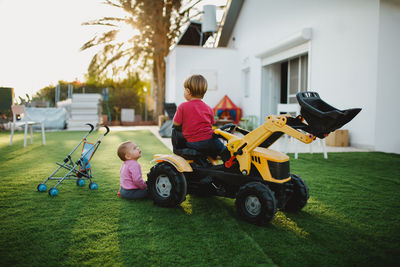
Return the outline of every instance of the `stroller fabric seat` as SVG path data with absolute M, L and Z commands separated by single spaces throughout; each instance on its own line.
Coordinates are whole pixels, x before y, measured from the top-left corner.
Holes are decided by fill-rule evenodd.
M 82 149 L 80 170 L 81 171 L 87 170 L 91 168 L 90 161 L 94 153 L 95 149 L 95 144 L 84 141 Z

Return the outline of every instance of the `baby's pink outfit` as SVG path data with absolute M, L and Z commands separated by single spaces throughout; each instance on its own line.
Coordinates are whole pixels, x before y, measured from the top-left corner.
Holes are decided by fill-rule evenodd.
M 120 170 L 120 186 L 125 189 L 127 190 L 134 189 L 146 189 L 147 186 L 145 182 L 143 181 L 142 176 L 141 167 L 139 163 L 137 161 L 133 160 L 127 160 L 123 162 L 123 163 Z

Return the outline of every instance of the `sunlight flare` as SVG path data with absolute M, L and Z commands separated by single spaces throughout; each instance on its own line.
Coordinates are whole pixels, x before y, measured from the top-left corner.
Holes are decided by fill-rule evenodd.
M 193 211 L 192 210 L 192 205 L 190 199 L 190 195 L 186 195 L 186 199 L 182 204 L 181 202 L 181 206 L 186 214 L 188 215 L 192 215 Z
M 126 42 L 131 39 L 135 36 L 140 35 L 140 31 L 137 29 L 132 28 L 132 25 L 122 24 L 118 33 L 117 40 L 119 42 Z
M 282 212 L 277 212 L 275 216 L 275 219 L 271 222 L 274 226 L 281 227 L 285 229 L 293 232 L 297 235 L 302 238 L 306 238 L 311 234 L 309 233 L 297 225 L 297 223 L 293 221 L 293 220 L 289 218 Z

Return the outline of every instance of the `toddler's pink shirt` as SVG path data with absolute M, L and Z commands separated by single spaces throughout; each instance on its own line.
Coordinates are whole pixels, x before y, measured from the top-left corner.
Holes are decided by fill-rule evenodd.
M 189 101 L 183 103 L 178 107 L 174 117 L 174 122 L 182 125 L 182 132 L 185 138 L 189 142 L 196 142 L 211 139 L 213 134 L 212 126 L 215 122 L 213 112 L 211 108 L 200 99 L 197 99 Z
M 133 160 L 127 160 L 123 162 L 123 163 L 120 170 L 120 186 L 125 189 L 127 190 L 132 189 L 145 189 L 147 186 L 145 182 L 143 181 L 142 176 L 141 167 L 139 163 L 137 161 Z

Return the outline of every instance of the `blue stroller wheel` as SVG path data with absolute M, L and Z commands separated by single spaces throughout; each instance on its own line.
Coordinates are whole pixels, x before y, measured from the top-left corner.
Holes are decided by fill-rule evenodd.
M 85 184 L 85 180 L 81 178 L 77 179 L 77 182 L 76 182 L 78 186 L 84 186 Z
M 91 182 L 89 185 L 89 189 L 92 190 L 94 190 L 98 189 L 98 184 L 94 182 Z
M 50 188 L 50 190 L 48 192 L 50 196 L 57 196 L 58 194 L 58 189 L 56 188 Z
M 47 190 L 47 186 L 44 184 L 40 184 L 37 186 L 37 190 L 40 192 L 45 192 Z

